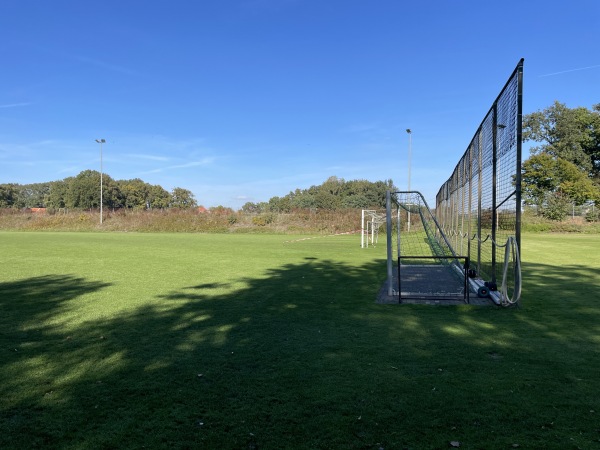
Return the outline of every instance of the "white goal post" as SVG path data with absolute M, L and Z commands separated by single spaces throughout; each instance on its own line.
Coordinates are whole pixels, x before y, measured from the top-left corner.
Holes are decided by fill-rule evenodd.
M 363 209 L 361 216 L 361 248 L 363 248 L 376 245 L 378 241 L 378 235 L 380 226 L 386 223 L 386 215 L 385 211 L 381 212 L 374 210 L 367 210 Z

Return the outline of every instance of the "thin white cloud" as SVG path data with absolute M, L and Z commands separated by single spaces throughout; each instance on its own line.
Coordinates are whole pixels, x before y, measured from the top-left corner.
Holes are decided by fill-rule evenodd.
M 143 174 L 148 174 L 159 173 L 172 170 L 188 168 L 194 167 L 205 166 L 210 164 L 216 159 L 212 157 L 206 157 L 201 160 L 197 161 L 192 161 L 187 163 L 163 167 L 148 171 L 143 172 Z
M 62 174 L 64 173 L 69 174 L 74 174 L 82 170 L 81 167 L 77 166 L 71 166 L 69 167 L 65 167 L 58 169 L 57 173 Z
M 174 165 L 169 167 L 169 169 L 189 168 L 190 167 L 204 166 L 209 164 L 213 162 L 215 158 L 211 157 L 206 157 L 199 161 L 195 161 L 179 165 Z
M 27 102 L 22 102 L 20 103 L 4 104 L 0 105 L 0 108 L 7 108 L 22 107 L 31 105 L 31 103 Z
M 595 65 L 586 67 L 572 69 L 551 73 L 547 74 L 539 75 L 540 79 L 542 77 L 546 77 L 558 75 L 577 71 L 587 70 L 596 68 L 600 68 L 600 63 L 599 65 Z
M 102 61 L 88 57 L 76 56 L 76 59 L 81 62 L 108 70 L 125 74 L 130 75 L 134 75 L 137 73 L 130 69 L 125 67 L 112 64 Z
M 125 157 L 127 157 L 135 159 L 141 159 L 154 161 L 158 161 L 165 162 L 169 160 L 169 158 L 160 156 L 144 154 L 126 154 Z

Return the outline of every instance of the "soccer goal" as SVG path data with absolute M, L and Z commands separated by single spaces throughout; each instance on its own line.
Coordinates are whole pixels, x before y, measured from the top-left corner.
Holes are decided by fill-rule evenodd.
M 389 192 L 386 218 L 388 239 L 388 296 L 396 292 L 400 302 L 403 297 L 434 296 L 441 298 L 455 298 L 461 293 L 458 287 L 447 293 L 441 286 L 433 293 L 431 285 L 450 285 L 446 278 L 430 269 L 419 267 L 437 265 L 440 272 L 443 268 L 452 277 L 462 280 L 464 298 L 468 303 L 471 293 L 476 293 L 479 298 L 489 298 L 496 304 L 507 306 L 519 302 L 521 291 L 520 257 L 521 239 L 521 189 L 523 61 L 521 59 L 486 115 L 450 177 L 438 190 L 434 212 L 430 209 L 422 195 L 417 192 Z M 406 287 L 413 278 L 423 282 L 411 288 Z M 394 281 L 394 263 L 398 269 L 397 281 Z M 428 259 L 434 262 L 423 264 Z
M 421 193 L 416 191 L 404 192 L 387 192 L 386 220 L 388 275 L 388 297 L 397 296 L 399 302 L 410 300 L 454 301 L 469 302 L 470 294 L 468 283 L 469 257 L 455 252 Z
M 369 247 L 369 245 L 374 246 L 378 243 L 379 231 L 382 225 L 386 223 L 386 216 L 385 211 L 367 210 L 363 209 L 361 216 L 361 248 Z

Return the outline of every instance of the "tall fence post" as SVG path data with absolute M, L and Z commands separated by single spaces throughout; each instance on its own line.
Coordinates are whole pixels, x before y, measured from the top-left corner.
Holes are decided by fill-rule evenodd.
M 515 237 L 519 254 L 522 259 L 521 237 L 522 203 L 522 185 L 522 123 L 523 83 L 523 65 L 524 61 L 522 58 L 517 67 L 518 86 L 517 89 L 517 127 L 516 150 L 516 164 L 518 168 L 515 178 L 516 202 L 516 228 Z
M 492 207 L 491 209 L 492 215 L 491 219 L 492 223 L 492 228 L 491 232 L 492 240 L 491 251 L 492 249 L 491 260 L 491 273 L 492 277 L 491 282 L 496 283 L 496 253 L 497 248 L 496 244 L 497 232 L 497 180 L 498 152 L 498 145 L 497 140 L 498 136 L 497 107 L 497 101 L 493 104 L 492 131 Z
M 386 192 L 386 235 L 387 257 L 387 268 L 388 290 L 388 296 L 393 296 L 393 276 L 392 253 L 392 234 L 391 211 L 391 193 L 388 189 Z
M 480 219 L 482 214 L 482 178 L 483 164 L 482 160 L 483 156 L 483 141 L 480 134 L 481 126 L 478 132 L 478 189 L 477 218 L 478 216 L 477 225 L 477 273 L 480 274 L 481 272 L 482 248 L 482 224 Z

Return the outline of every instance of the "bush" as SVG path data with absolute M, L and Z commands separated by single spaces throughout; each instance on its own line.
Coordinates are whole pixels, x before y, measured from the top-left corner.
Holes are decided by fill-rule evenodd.
M 252 219 L 252 223 L 255 225 L 263 227 L 274 222 L 275 220 L 276 215 L 273 213 L 269 213 L 267 214 L 263 214 L 258 216 L 254 216 Z
M 570 200 L 565 196 L 564 196 L 559 193 L 549 193 L 546 197 L 546 202 L 541 211 L 542 216 L 548 219 L 556 221 L 560 221 L 564 219 L 568 214 L 569 208 L 571 204 Z
M 103 224 L 99 223 L 98 211 L 85 211 L 77 210 L 55 214 L 36 215 L 29 212 L 11 209 L 0 209 L 0 230 L 46 231 L 130 232 L 216 233 L 279 233 L 284 234 L 301 233 L 325 235 L 339 233 L 360 232 L 360 209 L 335 210 L 337 211 L 298 209 L 288 213 L 270 213 L 255 214 L 239 212 L 224 214 L 198 214 L 193 210 L 162 210 L 158 209 L 145 211 L 119 210 L 107 210 L 105 214 Z M 588 213 L 587 222 L 581 218 L 573 222 L 570 218 L 563 221 L 551 220 L 537 214 L 535 210 L 526 208 L 522 217 L 522 231 L 527 232 L 593 233 L 600 232 L 600 221 L 597 209 Z M 386 233 L 383 225 L 379 232 Z
M 588 222 L 595 222 L 600 221 L 600 210 L 595 208 L 590 210 L 589 210 L 585 216 L 585 220 Z

